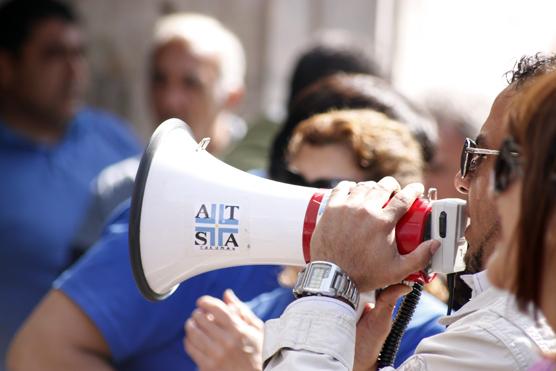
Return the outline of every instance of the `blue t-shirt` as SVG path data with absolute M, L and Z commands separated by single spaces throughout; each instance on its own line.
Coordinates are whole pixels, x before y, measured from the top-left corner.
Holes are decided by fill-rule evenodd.
M 277 275 L 281 268 L 277 266 L 248 266 L 218 270 L 200 275 L 183 282 L 173 295 L 167 299 L 159 302 L 150 302 L 142 297 L 135 284 L 132 274 L 128 250 L 128 228 L 129 208 L 125 208 L 109 225 L 100 241 L 74 266 L 60 277 L 54 285 L 72 299 L 88 316 L 95 324 L 108 344 L 118 370 L 132 370 L 137 371 L 148 370 L 183 371 L 196 369 L 195 365 L 183 349 L 184 323 L 196 306 L 196 300 L 203 295 L 221 297 L 225 289 L 232 288 L 242 300 L 248 300 L 264 292 L 272 290 L 278 286 Z
M 0 121 L 0 175 L 0 229 L 0 370 L 9 341 L 19 326 L 51 286 L 54 280 L 70 262 L 70 243 L 88 205 L 91 180 L 106 166 L 138 153 L 141 147 L 137 139 L 123 122 L 111 115 L 91 109 L 84 109 L 77 114 L 59 143 L 49 146 L 37 143 L 15 132 Z
M 446 314 L 446 305 L 427 292 L 423 292 L 421 298 L 412 318 L 402 338 L 398 352 L 395 361 L 395 367 L 399 366 L 414 353 L 415 349 L 422 339 L 443 332 L 446 328 L 437 322 L 440 317 Z M 281 315 L 286 308 L 294 299 L 291 288 L 280 287 L 270 292 L 260 295 L 249 302 L 247 304 L 260 319 L 267 320 L 277 318 Z M 401 298 L 396 306 L 398 307 L 401 301 Z

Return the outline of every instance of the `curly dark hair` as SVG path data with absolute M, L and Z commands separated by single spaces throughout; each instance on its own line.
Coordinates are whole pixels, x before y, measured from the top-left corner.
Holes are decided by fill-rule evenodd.
M 532 78 L 542 75 L 549 72 L 556 71 L 556 54 L 549 55 L 545 55 L 541 53 L 530 56 L 523 56 L 516 62 L 513 69 L 504 74 L 509 85 L 513 85 L 517 88 L 519 88 Z
M 314 115 L 300 123 L 295 129 L 287 149 L 287 158 L 289 162 L 298 155 L 304 145 L 310 145 L 320 147 L 332 144 L 341 144 L 346 146 L 351 152 L 358 168 L 364 171 L 367 180 L 373 180 L 377 181 L 386 176 L 392 176 L 404 186 L 412 182 L 422 182 L 423 169 L 424 165 L 421 146 L 411 133 L 408 126 L 390 119 L 384 114 L 368 109 L 358 109 L 354 110 L 336 110 Z
M 274 139 L 270 152 L 269 175 L 271 179 L 280 181 L 287 182 L 285 152 L 293 131 L 299 123 L 315 114 L 342 109 L 371 109 L 384 114 L 389 118 L 406 125 L 422 147 L 424 161 L 428 162 L 433 157 L 438 139 L 436 122 L 428 115 L 404 96 L 399 93 L 387 82 L 379 78 L 362 74 L 345 74 L 341 73 L 332 75 L 320 80 L 306 88 L 296 96 L 290 107 L 284 124 Z

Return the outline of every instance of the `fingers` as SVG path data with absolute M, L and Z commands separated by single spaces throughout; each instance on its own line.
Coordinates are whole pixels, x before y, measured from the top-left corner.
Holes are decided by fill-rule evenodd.
M 374 308 L 367 304 L 361 317 L 357 325 L 357 330 L 366 337 L 370 335 L 379 337 L 386 336 L 390 326 L 393 311 L 397 301 L 402 296 L 408 294 L 412 290 L 409 286 L 401 284 L 397 284 L 388 287 L 377 297 Z
M 185 350 L 191 357 L 198 367 L 202 369 L 204 365 L 210 362 L 210 357 L 202 352 L 202 348 L 193 342 L 188 335 L 183 342 Z
M 392 197 L 388 203 L 384 208 L 384 211 L 389 214 L 392 219 L 396 221 L 400 219 L 410 208 L 413 203 L 417 198 L 423 194 L 424 190 L 424 186 L 419 183 L 413 183 L 408 185 L 398 192 Z
M 228 306 L 231 309 L 243 320 L 249 325 L 254 326 L 258 328 L 262 328 L 263 324 L 261 320 L 256 316 L 246 304 L 239 299 L 231 289 L 227 289 L 224 293 L 223 298 L 224 301 Z
M 201 331 L 210 338 L 215 339 L 219 339 L 227 335 L 225 334 L 230 331 L 228 328 L 223 328 L 218 325 L 215 321 L 214 316 L 210 313 L 206 313 L 199 309 L 195 309 L 190 319 L 186 323 L 186 327 L 190 320 L 191 320 L 195 326 L 194 331 Z
M 390 198 L 394 192 L 398 192 L 400 190 L 400 186 L 398 182 L 392 177 L 387 176 L 383 178 L 378 182 L 374 188 L 370 190 L 367 196 L 367 205 L 375 209 L 382 209 L 386 203 Z
M 440 247 L 440 242 L 435 240 L 430 240 L 422 243 L 414 250 L 407 254 L 399 256 L 399 263 L 398 263 L 400 275 L 398 278 L 401 280 L 407 275 L 412 273 L 417 272 L 425 268 L 430 261 L 432 257 Z
M 223 295 L 223 301 L 230 306 L 235 308 L 239 308 L 243 303 L 235 294 L 233 290 L 229 289 L 226 289 Z
M 345 181 L 341 181 L 336 187 L 332 189 L 328 203 L 328 206 L 336 206 L 343 203 L 349 194 L 351 189 L 356 186 L 354 182 Z
M 342 181 L 332 190 L 328 204 L 332 206 L 340 204 L 348 199 L 350 204 L 357 205 L 366 202 L 370 208 L 382 209 L 393 193 L 399 194 L 396 200 L 393 197 L 388 206 L 396 211 L 402 206 L 405 211 L 398 211 L 403 215 L 409 208 L 415 199 L 421 195 L 424 191 L 423 185 L 417 183 L 411 184 L 400 191 L 400 184 L 393 178 L 388 176 L 381 179 L 378 183 L 373 181 L 356 183 L 352 182 Z
M 206 335 L 209 334 L 213 334 L 222 331 L 218 329 L 215 330 L 215 325 L 209 326 L 205 326 L 207 325 L 206 321 L 203 325 L 200 325 L 199 321 L 191 317 L 186 321 L 185 328 L 187 336 L 192 342 L 197 345 L 199 349 L 212 349 L 217 344 L 211 339 L 215 338 L 219 338 L 214 335 Z M 207 327 L 211 329 L 207 331 Z
M 203 311 L 211 314 L 214 318 L 215 323 L 221 327 L 226 328 L 233 326 L 233 320 L 231 311 L 228 307 L 226 303 L 219 299 L 209 296 L 203 296 L 197 300 L 197 307 Z
M 375 187 L 376 187 L 377 183 L 373 181 L 369 181 L 367 182 L 359 182 L 352 188 L 348 197 L 350 203 L 354 205 L 363 205 L 367 198 L 369 191 Z
M 356 342 L 354 366 L 354 370 L 364 370 L 373 369 L 376 360 L 391 327 L 391 318 L 397 299 L 412 290 L 404 285 L 394 285 L 385 289 L 377 299 L 373 309 L 369 303 L 365 307 L 364 312 L 357 325 Z
M 401 296 L 409 294 L 412 290 L 412 288 L 406 285 L 402 284 L 396 284 L 389 287 L 381 291 L 380 295 L 378 295 L 375 305 L 374 312 L 388 312 L 388 318 L 390 318 L 397 301 Z
M 359 205 L 367 204 L 367 206 L 378 210 L 383 208 L 383 207 L 390 198 L 394 192 L 400 191 L 400 184 L 392 177 L 383 177 L 378 183 L 373 181 L 363 182 L 357 183 L 356 186 L 352 188 L 348 197 L 350 204 Z

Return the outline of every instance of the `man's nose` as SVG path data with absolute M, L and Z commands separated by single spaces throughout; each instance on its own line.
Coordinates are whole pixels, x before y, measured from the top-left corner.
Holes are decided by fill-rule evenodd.
M 462 177 L 460 171 L 458 171 L 454 179 L 454 185 L 457 191 L 463 194 L 467 194 L 469 189 L 469 184 L 468 177 Z
M 187 96 L 175 88 L 169 88 L 165 93 L 163 99 L 164 100 L 163 105 L 165 106 L 166 110 L 171 112 L 174 116 L 185 110 L 188 103 Z
M 73 48 L 66 50 L 65 57 L 66 66 L 69 77 L 70 76 L 77 79 L 83 78 L 85 73 L 86 73 L 87 63 L 84 56 L 84 51 L 80 48 Z

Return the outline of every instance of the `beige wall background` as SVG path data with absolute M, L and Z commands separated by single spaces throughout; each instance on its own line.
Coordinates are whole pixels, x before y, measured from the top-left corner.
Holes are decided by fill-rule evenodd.
M 239 113 L 251 123 L 263 114 L 269 115 L 276 120 L 281 117 L 291 67 L 300 50 L 314 33 L 327 29 L 342 29 L 350 31 L 357 35 L 361 43 L 371 52 L 380 55 L 385 71 L 389 71 L 394 22 L 393 1 L 387 0 L 164 0 L 71 0 L 83 18 L 89 47 L 88 52 L 92 73 L 89 101 L 93 104 L 113 111 L 131 121 L 143 136 L 150 134 L 152 122 L 145 92 L 146 84 L 145 79 L 151 31 L 157 18 L 166 13 L 177 11 L 198 12 L 216 17 L 238 35 L 246 48 L 248 66 L 246 83 L 247 95 Z M 381 40 L 380 44 L 374 43 L 377 38 Z

